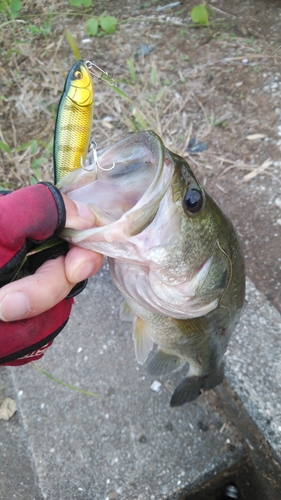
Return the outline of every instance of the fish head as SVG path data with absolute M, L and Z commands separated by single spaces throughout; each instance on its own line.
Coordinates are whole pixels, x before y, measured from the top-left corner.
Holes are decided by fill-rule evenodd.
M 200 184 L 186 161 L 166 148 L 161 140 L 155 133 L 147 131 L 134 134 L 113 146 L 99 153 L 99 163 L 103 168 L 94 172 L 88 172 L 78 169 L 62 179 L 58 186 L 63 192 L 75 201 L 86 203 L 96 215 L 96 223 L 93 228 L 82 231 L 66 229 L 61 233 L 62 238 L 76 245 L 91 249 L 110 257 L 110 266 L 113 278 L 117 285 L 134 303 L 151 312 L 179 319 L 193 318 L 205 315 L 218 307 L 223 299 L 226 310 L 230 309 L 228 297 L 238 271 L 240 251 L 236 233 L 230 221 Z
M 93 104 L 94 96 L 94 87 L 92 78 L 86 64 L 83 60 L 78 60 L 71 69 L 66 80 L 64 92 L 66 92 L 69 98 L 75 103 L 80 106 L 88 106 Z

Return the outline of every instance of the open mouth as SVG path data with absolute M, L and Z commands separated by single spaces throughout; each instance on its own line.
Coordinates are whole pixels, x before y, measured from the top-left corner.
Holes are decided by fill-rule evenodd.
M 96 235 L 100 241 L 101 229 L 107 226 L 107 230 L 102 233 L 106 241 L 113 241 L 119 230 L 119 236 L 126 230 L 127 235 L 137 234 L 145 228 L 153 218 L 166 191 L 172 176 L 171 160 L 160 138 L 152 132 L 141 132 L 119 142 L 115 145 L 99 153 L 98 163 L 92 171 L 81 169 L 74 171 L 62 179 L 58 185 L 62 192 L 75 201 L 80 201 L 88 205 L 96 215 L 96 227 L 86 231 L 80 232 L 64 230 L 62 236 L 76 243 L 90 236 Z M 117 229 L 115 223 L 120 223 Z

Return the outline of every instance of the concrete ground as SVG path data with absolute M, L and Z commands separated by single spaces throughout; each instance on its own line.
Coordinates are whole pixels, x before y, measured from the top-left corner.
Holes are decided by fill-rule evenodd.
M 37 365 L 54 376 L 72 385 L 97 393 L 97 397 L 82 394 L 58 384 L 29 365 L 17 368 L 1 368 L 0 398 L 10 396 L 16 400 L 18 411 L 8 422 L 0 420 L 0 499 L 32 500 L 47 499 L 148 500 L 212 499 L 212 481 L 209 490 L 199 490 L 211 478 L 217 479 L 219 487 L 234 479 L 244 500 L 261 499 L 281 499 L 281 404 L 280 400 L 281 380 L 280 358 L 281 354 L 281 315 L 248 280 L 247 287 L 247 303 L 241 322 L 231 341 L 226 357 L 226 379 L 220 387 L 201 396 L 194 402 L 173 410 L 169 406 L 170 397 L 181 373 L 154 381 L 135 361 L 129 323 L 121 323 L 118 314 L 121 297 L 111 281 L 106 265 L 77 299 L 69 324 Z
M 148 22 L 120 23 L 115 37 L 95 37 L 84 46 L 82 25 L 73 16 L 71 25 L 64 11 L 67 2 L 57 2 L 55 6 L 63 15 L 53 19 L 52 39 L 41 36 L 34 43 L 14 45 L 22 37 L 21 23 L 13 23 L 9 35 L 3 25 L 1 48 L 7 49 L 7 62 L 1 68 L 6 81 L 2 90 L 6 97 L 1 116 L 1 132 L 8 144 L 18 146 L 38 136 L 48 144 L 53 117 L 48 107 L 58 100 L 64 72 L 71 60 L 69 48 L 65 41 L 54 60 L 53 39 L 61 41 L 64 28 L 70 29 L 83 49 L 83 57 L 91 59 L 117 77 L 128 78 L 127 60 L 134 57 L 134 49 L 144 41 L 153 44 L 154 50 L 147 62 L 148 69 L 153 63 L 162 79 L 163 71 L 173 85 L 178 77 L 185 76 L 187 87 L 175 86 L 184 99 L 194 84 L 195 97 L 186 104 L 187 126 L 183 129 L 184 116 L 178 117 L 172 127 L 174 140 L 193 124 L 192 135 L 207 143 L 206 157 L 194 158 L 199 165 L 199 177 L 235 223 L 244 245 L 247 273 L 261 292 L 248 280 L 248 301 L 243 316 L 231 341 L 226 358 L 226 375 L 224 384 L 177 410 L 169 407 L 170 396 L 182 374 L 154 381 L 135 361 L 129 323 L 119 321 L 118 311 L 121 298 L 111 281 L 106 267 L 96 276 L 76 302 L 69 324 L 38 365 L 54 376 L 70 384 L 98 393 L 98 398 L 77 393 L 51 380 L 31 366 L 0 369 L 0 399 L 9 396 L 16 400 L 18 411 L 8 422 L 0 420 L 0 500 L 73 500 L 77 499 L 118 500 L 221 500 L 226 484 L 234 480 L 242 500 L 281 500 L 281 416 L 280 387 L 281 323 L 280 288 L 281 174 L 280 41 L 281 9 L 276 0 L 210 0 L 217 19 L 222 16 L 226 21 L 213 28 L 213 33 L 197 30 L 186 37 L 176 22 L 155 25 L 155 2 L 121 0 L 110 4 L 109 13 L 120 19 L 146 15 Z M 97 96 L 95 138 L 99 145 L 110 129 L 120 139 L 120 110 L 114 115 L 114 105 L 104 107 L 98 104 L 113 98 L 108 95 L 103 99 L 103 85 L 97 85 Z M 197 0 L 186 0 L 180 6 L 181 12 L 169 11 L 166 15 L 179 17 L 184 24 Z M 0 164 L 1 181 L 10 179 L 14 172 L 14 154 Z M 264 164 L 269 159 L 273 164 L 246 183 L 243 175 Z M 25 2 L 25 9 L 40 17 L 41 2 Z M 22 171 L 27 152 L 21 152 L 18 173 Z M 104 12 L 103 2 L 96 2 L 96 14 Z M 261 139 L 248 141 L 248 136 L 261 134 Z M 145 69 L 140 62 L 135 61 L 136 68 Z M 26 161 L 27 171 L 30 175 L 30 164 Z M 47 78 L 43 88 L 44 70 Z

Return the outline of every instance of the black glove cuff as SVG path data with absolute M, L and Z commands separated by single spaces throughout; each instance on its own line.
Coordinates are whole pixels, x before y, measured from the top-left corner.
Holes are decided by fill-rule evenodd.
M 62 195 L 58 188 L 49 182 L 41 182 L 38 184 L 42 184 L 46 186 L 51 192 L 52 193 L 56 203 L 58 212 L 58 222 L 57 227 L 55 231 L 56 234 L 58 234 L 64 229 L 66 221 L 66 211 L 65 206 Z

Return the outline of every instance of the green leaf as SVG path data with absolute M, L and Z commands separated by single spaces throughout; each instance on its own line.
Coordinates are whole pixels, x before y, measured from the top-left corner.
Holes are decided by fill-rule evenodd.
M 31 166 L 32 170 L 36 171 L 36 172 L 38 171 L 38 167 L 43 164 L 46 163 L 46 158 L 42 157 L 35 159 L 31 162 Z
M 191 18 L 194 23 L 198 23 L 202 25 L 208 25 L 209 23 L 209 10 L 205 4 L 201 4 L 196 6 L 191 10 L 190 16 L 191 14 Z
M 135 121 L 139 124 L 140 128 L 140 129 L 144 130 L 148 128 L 148 125 L 143 115 L 139 109 L 137 108 L 133 108 L 133 115 L 135 119 Z
M 116 30 L 116 25 L 118 21 L 116 17 L 114 16 L 102 16 L 99 18 L 99 22 L 101 27 L 106 33 L 111 34 L 115 32 Z
M 25 150 L 31 146 L 32 142 L 33 141 L 27 141 L 16 148 L 15 151 L 18 152 Z
M 112 85 L 111 87 L 114 92 L 120 97 L 127 101 L 131 101 L 131 99 L 125 92 L 120 89 L 115 85 Z
M 92 2 L 91 0 L 70 0 L 70 5 L 76 7 L 90 7 Z
M 4 142 L 0 141 L 0 149 L 5 152 L 8 153 L 11 151 L 10 147 L 6 144 Z
M 136 76 L 134 64 L 133 60 L 130 58 L 127 60 L 127 64 L 129 71 L 131 83 L 135 83 L 136 80 Z
M 158 79 L 157 68 L 153 65 L 151 69 L 151 81 L 154 86 L 157 84 Z
M 36 152 L 38 148 L 38 141 L 35 139 L 33 139 L 31 143 L 31 153 L 33 156 Z
M 69 30 L 66 29 L 64 33 L 67 41 L 74 56 L 76 60 L 80 60 L 81 59 L 80 54 L 80 52 L 75 39 Z
M 163 96 L 167 89 L 166 87 L 162 87 L 158 92 L 155 99 L 155 102 L 157 102 L 161 100 Z
M 86 23 L 86 31 L 87 35 L 92 36 L 96 36 L 98 32 L 98 18 L 94 17 L 89 19 L 88 19 Z
M 18 16 L 19 12 L 22 8 L 22 4 L 21 4 L 20 0 L 11 0 L 10 7 L 13 17 L 16 18 Z

